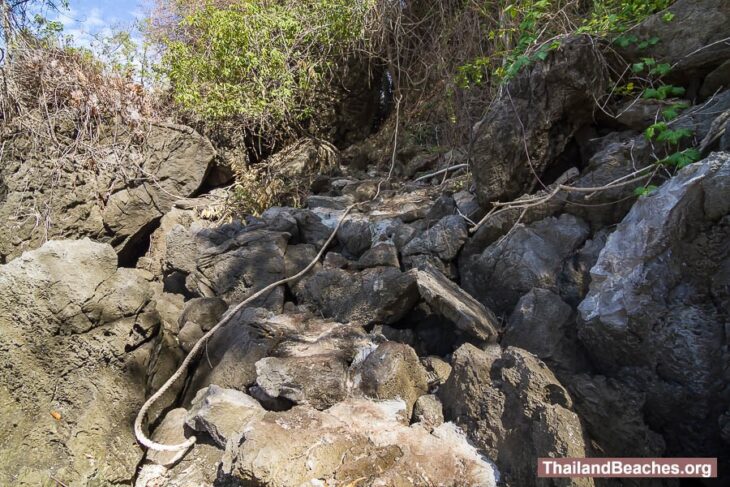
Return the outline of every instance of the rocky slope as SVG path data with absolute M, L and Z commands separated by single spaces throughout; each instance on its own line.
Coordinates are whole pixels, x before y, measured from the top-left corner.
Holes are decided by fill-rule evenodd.
M 639 29 L 663 38 L 650 54 L 677 64 L 672 76 L 689 86 L 686 96 L 693 104 L 671 126 L 691 128 L 702 159 L 671 174 L 660 174 L 658 189 L 638 199 L 629 184 L 598 192 L 561 192 L 537 205 L 505 210 L 474 226 L 496 200 L 550 196 L 559 183 L 582 188 L 602 186 L 654 163 L 654 148 L 641 133 L 669 103 L 641 99 L 600 116 L 591 108 L 610 82 L 602 52 L 586 37 L 569 38 L 554 54 L 521 73 L 476 129 L 470 164 L 476 186 L 452 192 L 431 180 L 384 180 L 388 171 L 344 165 L 335 176 L 316 178 L 305 208 L 271 207 L 260 216 L 218 225 L 202 218 L 196 208 L 206 198 L 178 200 L 172 196 L 194 196 L 204 182 L 214 151 L 206 140 L 185 127 L 160 127 L 160 146 L 151 145 L 150 170 L 159 175 L 159 184 L 120 184 L 107 202 L 90 202 L 79 189 L 58 210 L 71 216 L 57 225 L 48 243 L 32 229 L 0 232 L 0 348 L 0 410 L 5 426 L 0 434 L 0 485 L 270 486 L 487 486 L 618 485 L 604 479 L 536 479 L 537 457 L 630 456 L 717 456 L 726 483 L 730 461 L 730 136 L 725 132 L 730 118 L 727 29 L 730 13 L 725 1 L 677 2 L 672 11 L 707 30 L 683 36 L 687 24 L 650 19 Z M 135 441 L 131 425 L 142 403 L 172 375 L 194 344 L 234 306 L 270 284 L 298 273 L 313 260 L 349 206 L 354 204 L 321 261 L 302 278 L 277 287 L 236 314 L 209 341 L 185 377 L 164 394 L 147 416 L 153 440 L 170 445 L 195 435 L 198 443 L 179 460 L 173 452 L 143 451 Z M 2 206 L 27 197 L 20 159 L 1 170 Z M 404 173 L 441 170 L 469 148 L 439 157 L 406 156 Z M 279 154 L 276 163 L 301 169 L 326 163 L 298 149 Z M 369 142 L 349 148 L 342 161 L 369 146 Z M 669 481 L 647 480 L 635 485 L 680 485 Z

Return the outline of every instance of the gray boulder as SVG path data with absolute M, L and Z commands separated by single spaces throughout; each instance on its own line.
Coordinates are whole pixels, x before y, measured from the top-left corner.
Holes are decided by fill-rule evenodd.
M 237 304 L 264 287 L 285 277 L 285 256 L 288 238 L 288 234 L 253 228 L 251 231 L 243 231 L 219 245 L 203 250 L 196 261 L 196 269 L 191 276 L 193 285 L 201 296 L 223 298 L 228 304 Z M 283 287 L 279 287 L 258 299 L 253 305 L 264 305 L 280 312 L 283 302 Z
M 580 421 L 573 409 L 572 399 L 543 362 L 523 350 L 511 347 L 504 350 L 494 344 L 483 351 L 466 343 L 454 353 L 452 362 L 453 372 L 437 393 L 443 404 L 445 418 L 462 427 L 474 444 L 496 462 L 503 480 L 509 485 L 531 486 L 540 485 L 593 486 L 593 480 L 587 478 L 565 479 L 536 479 L 535 472 L 537 457 L 585 457 L 588 453 L 588 443 L 583 433 Z
M 543 361 L 560 377 L 571 375 L 581 369 L 586 369 L 588 366 L 577 339 L 577 331 L 573 309 L 556 294 L 546 289 L 534 288 L 520 299 L 510 317 L 501 344 L 508 346 L 514 346 L 528 351 Z
M 726 244 L 730 236 L 730 200 L 727 196 L 730 185 L 730 153 L 715 153 L 703 161 L 686 167 L 649 197 L 641 198 L 608 240 L 591 272 L 592 281 L 588 295 L 578 308 L 582 319 L 578 333 L 599 371 L 608 376 L 637 382 L 636 388 L 645 391 L 647 396 L 644 412 L 666 440 L 668 454 L 700 456 L 714 456 L 725 450 L 717 426 L 728 400 L 728 371 L 722 366 L 729 361 L 726 330 L 728 287 L 714 283 L 726 282 L 730 250 Z
M 146 364 L 151 352 L 149 341 L 157 330 L 159 317 L 150 298 L 152 294 L 146 281 L 131 269 L 117 270 L 117 256 L 112 246 L 84 241 L 51 241 L 0 267 L 0 413 L 7 427 L 0 445 L 0 485 L 35 486 L 47 483 L 49 472 L 68 485 L 130 483 L 142 456 L 133 435 L 131 421 L 144 401 Z
M 417 254 L 429 254 L 446 261 L 454 259 L 457 255 L 466 240 L 468 236 L 467 228 L 465 220 L 460 215 L 450 215 L 442 218 L 433 227 L 429 228 L 419 235 L 417 235 L 406 244 L 401 252 L 406 256 Z
M 608 79 L 604 61 L 594 40 L 585 36 L 562 40 L 560 48 L 550 54 L 548 58 L 522 70 L 494 103 L 475 132 L 475 141 L 472 148 L 471 169 L 474 175 L 479 201 L 485 208 L 491 201 L 507 201 L 538 187 L 536 177 L 542 177 L 560 156 L 575 133 L 583 126 L 591 123 L 595 97 L 600 97 L 605 91 Z
M 413 270 L 409 271 L 415 278 L 420 296 L 430 307 L 433 312 L 442 316 L 451 322 L 463 334 L 481 341 L 495 341 L 500 325 L 495 315 L 488 309 L 437 270 L 431 267 L 427 267 L 421 270 Z
M 668 81 L 687 85 L 692 79 L 700 78 L 730 58 L 730 46 L 727 42 L 727 26 L 730 21 L 730 6 L 725 0 L 678 0 L 667 9 L 673 16 L 672 21 L 666 21 L 664 10 L 650 17 L 631 32 L 639 39 L 659 38 L 659 42 L 645 49 L 632 45 L 627 53 L 630 60 L 634 58 L 651 57 L 660 62 L 672 63 L 672 71 L 667 77 Z
M 356 322 L 365 325 L 378 322 L 385 323 L 393 323 L 399 320 L 411 309 L 418 299 L 418 291 L 414 277 L 393 267 L 379 267 L 365 270 L 361 272 L 350 272 L 335 268 L 325 268 L 304 277 L 294 291 L 300 303 L 306 304 L 321 312 L 326 317 L 330 317 L 343 322 Z
M 565 261 L 578 248 L 584 243 L 589 234 L 589 228 L 583 221 L 571 215 L 564 214 L 557 218 L 548 218 L 526 226 L 519 224 L 503 238 L 494 243 L 470 259 L 463 259 L 460 263 L 460 272 L 464 289 L 489 308 L 499 313 L 510 313 L 520 297 L 534 288 L 548 289 L 554 292 L 558 292 L 559 277 Z

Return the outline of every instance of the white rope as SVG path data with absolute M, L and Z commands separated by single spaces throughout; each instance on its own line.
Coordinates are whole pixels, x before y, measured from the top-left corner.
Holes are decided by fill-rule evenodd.
M 140 410 L 135 420 L 134 427 L 135 435 L 139 443 L 150 449 L 157 451 L 180 451 L 175 460 L 179 459 L 186 451 L 196 443 L 197 438 L 192 436 L 182 443 L 171 445 L 160 444 L 147 437 L 142 428 L 143 422 L 150 408 L 177 380 L 181 378 L 190 363 L 206 342 L 216 331 L 226 324 L 242 309 L 252 301 L 269 292 L 278 286 L 300 279 L 319 261 L 334 238 L 345 218 L 355 205 L 350 205 L 338 220 L 337 224 L 315 258 L 299 273 L 270 284 L 246 299 L 225 314 L 218 323 L 199 339 L 173 375 L 161 386 L 159 390 L 148 399 Z

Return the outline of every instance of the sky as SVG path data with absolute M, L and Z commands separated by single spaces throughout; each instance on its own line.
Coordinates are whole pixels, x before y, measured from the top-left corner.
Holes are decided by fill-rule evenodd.
M 75 44 L 90 48 L 94 42 L 96 36 L 106 36 L 112 33 L 114 28 L 130 29 L 134 24 L 136 20 L 143 18 L 149 4 L 144 0 L 70 0 L 70 10 L 61 12 L 49 12 L 45 15 L 52 20 L 60 21 L 64 26 L 64 33 L 73 36 Z

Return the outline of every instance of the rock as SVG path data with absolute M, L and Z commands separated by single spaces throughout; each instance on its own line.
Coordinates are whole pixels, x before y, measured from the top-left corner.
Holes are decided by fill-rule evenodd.
M 398 258 L 398 252 L 396 247 L 393 243 L 387 242 L 382 242 L 367 250 L 358 260 L 355 267 L 359 269 L 363 269 L 375 267 L 391 267 L 400 268 L 400 264 Z
M 453 197 L 457 208 L 465 217 L 473 219 L 480 211 L 480 207 L 475 195 L 467 191 L 463 190 L 454 194 Z
M 268 395 L 275 398 L 282 397 L 291 401 L 296 404 L 309 404 L 318 409 L 325 409 L 346 398 L 348 393 L 348 365 L 344 361 L 335 359 L 330 355 L 279 358 L 275 357 L 263 358 L 256 363 L 257 381 L 258 386 Z
M 307 313 L 284 315 L 265 314 L 262 310 L 251 326 L 256 328 L 261 335 L 274 337 L 276 345 L 268 352 L 268 356 L 257 361 L 255 365 L 257 388 L 270 399 L 283 399 L 295 404 L 309 404 L 318 409 L 325 409 L 348 397 L 353 388 L 349 365 L 362 361 L 362 357 L 376 347 L 373 341 L 359 325 L 315 318 Z
M 730 58 L 706 76 L 699 93 L 701 98 L 705 99 L 720 91 L 730 89 L 730 68 Z
M 362 365 L 360 387 L 366 395 L 378 399 L 399 399 L 405 402 L 407 418 L 411 417 L 414 404 L 418 397 L 428 392 L 428 379 L 427 372 L 421 364 L 414 350 L 406 345 L 393 342 L 385 342 L 367 356 Z
M 185 357 L 177 338 L 179 331 L 178 320 L 184 305 L 183 296 L 164 292 L 162 283 L 152 282 L 150 284 L 154 291 L 155 307 L 160 319 L 160 328 L 152 342 L 152 350 L 147 367 L 146 396 L 149 396 L 158 390 L 161 386 L 176 370 Z M 162 397 L 155 402 L 148 412 L 147 416 L 149 424 L 155 424 L 163 412 L 168 410 L 175 405 L 179 394 L 184 386 L 184 382 L 180 381 L 174 384 Z
M 421 361 L 427 371 L 430 388 L 437 387 L 445 383 L 451 373 L 452 369 L 450 364 L 439 357 L 435 356 L 429 356 L 421 359 Z
M 106 164 L 127 167 L 126 181 L 135 181 L 125 184 L 107 174 L 78 169 L 86 166 L 79 161 L 70 177 L 58 170 L 59 160 L 35 147 L 28 147 L 29 141 L 19 134 L 6 145 L 0 177 L 7 193 L 0 203 L 0 221 L 8 222 L 12 230 L 0 236 L 0 262 L 15 258 L 24 251 L 39 247 L 47 238 L 78 238 L 89 237 L 112 244 L 123 262 L 133 262 L 137 246 L 148 234 L 154 225 L 172 206 L 176 199 L 193 195 L 201 185 L 215 152 L 210 142 L 188 127 L 169 124 L 153 124 L 141 147 L 132 146 L 122 156 L 110 149 L 96 154 Z M 37 225 L 34 219 L 16 220 L 19 211 L 32 209 L 26 208 L 28 199 L 40 201 L 46 206 L 48 225 Z
M 454 259 L 468 237 L 466 223 L 460 215 L 451 215 L 443 218 L 435 225 L 419 235 L 417 235 L 406 244 L 403 249 L 403 255 L 426 254 L 434 255 L 445 261 Z
M 659 39 L 657 43 L 643 50 L 633 45 L 628 51 L 629 60 L 645 57 L 653 58 L 658 62 L 669 62 L 672 66 L 672 70 L 666 78 L 668 82 L 686 84 L 695 79 L 699 79 L 730 58 L 730 46 L 721 40 L 727 37 L 727 25 L 730 20 L 730 6 L 723 0 L 679 0 L 666 9 L 674 16 L 670 22 L 664 19 L 665 10 L 650 17 L 632 31 L 633 35 L 642 40 L 655 37 Z
M 257 361 L 267 356 L 276 344 L 277 338 L 253 326 L 269 319 L 270 315 L 266 310 L 258 308 L 247 308 L 235 316 L 230 322 L 211 337 L 202 353 L 202 357 L 192 374 L 192 379 L 187 389 L 188 393 L 184 405 L 190 404 L 194 393 L 210 385 L 214 384 L 226 389 L 235 389 L 243 392 L 250 386 L 254 385 L 256 380 L 256 370 L 255 365 Z
M 593 235 L 577 252 L 564 263 L 558 282 L 559 293 L 562 299 L 567 303 L 575 307 L 581 302 L 588 292 L 590 283 L 590 269 L 594 266 L 598 259 L 600 252 L 605 245 L 607 239 L 609 234 L 608 230 L 600 230 Z
M 730 236 L 730 201 L 726 195 L 730 183 L 730 153 L 715 153 L 703 161 L 688 166 L 648 197 L 638 200 L 627 216 L 610 236 L 591 272 L 590 292 L 579 306 L 582 321 L 579 326 L 579 336 L 598 371 L 608 377 L 634 381 L 637 389 L 646 392 L 646 403 L 642 410 L 666 441 L 668 455 L 706 456 L 722 455 L 726 450 L 718 433 L 717 422 L 728 400 L 727 373 L 720 364 L 728 363 L 724 304 L 728 299 L 729 287 L 712 285 L 728 278 L 722 274 L 729 268 L 730 250 L 726 244 Z
M 185 306 L 179 318 L 179 324 L 181 327 L 190 322 L 196 323 L 202 331 L 207 331 L 217 324 L 227 310 L 228 306 L 225 301 L 216 297 L 211 298 L 194 298 L 185 303 Z
M 218 447 L 198 442 L 193 449 L 187 452 L 181 460 L 168 468 L 164 466 L 149 463 L 143 464 L 136 478 L 134 487 L 192 487 L 217 487 L 221 485 L 217 480 L 217 467 L 220 463 L 223 453 Z
M 403 273 L 398 269 L 390 267 L 380 267 L 365 270 L 357 273 L 334 268 L 325 268 L 304 277 L 294 291 L 300 303 L 308 304 L 325 316 L 344 322 L 351 321 L 366 325 L 378 322 L 387 324 L 397 322 L 411 309 L 418 299 L 417 287 L 412 275 Z
M 639 99 L 627 101 L 616 109 L 616 114 L 613 119 L 618 123 L 629 129 L 639 132 L 643 132 L 647 127 L 664 118 L 661 112 L 666 109 L 677 103 L 677 100 L 656 100 L 639 98 Z
M 187 321 L 182 327 L 177 336 L 177 338 L 181 348 L 188 354 L 196 344 L 203 336 L 205 333 L 197 323 L 192 321 Z
M 454 262 L 450 262 L 446 263 L 437 257 L 426 254 L 414 254 L 416 255 L 405 256 L 403 259 L 403 267 L 408 270 L 414 269 L 425 270 L 434 269 L 445 276 L 448 279 L 452 281 L 458 281 L 458 268 Z
M 665 450 L 665 440 L 647 425 L 642 411 L 646 405 L 647 393 L 618 379 L 613 379 L 602 376 L 590 376 L 582 374 L 571 379 L 570 389 L 575 399 L 575 407 L 581 417 L 585 422 L 592 439 L 598 443 L 602 451 L 608 455 L 623 455 L 633 457 L 662 457 Z
M 475 132 L 476 137 L 472 150 L 471 164 L 480 203 L 484 206 L 493 201 L 508 201 L 537 186 L 535 175 L 542 177 L 560 157 L 571 139 L 580 128 L 591 123 L 595 97 L 604 94 L 608 79 L 604 61 L 593 40 L 584 35 L 561 40 L 561 47 L 550 54 L 548 58 L 522 70 L 510 84 L 504 95 L 496 100 Z M 529 163 L 524 152 L 529 152 Z
M 257 419 L 265 415 L 265 410 L 256 400 L 244 393 L 233 389 L 223 389 L 213 384 L 197 392 L 192 402 L 190 411 L 186 413 L 184 421 L 192 430 L 208 434 L 219 447 L 225 448 L 228 440 L 241 432 L 240 428 L 252 419 Z
M 434 312 L 451 321 L 459 331 L 472 338 L 483 341 L 492 341 L 496 340 L 499 322 L 492 312 L 435 269 L 431 269 L 409 271 L 415 278 L 420 296 L 431 308 Z
M 7 427 L 0 443 L 0 485 L 36 486 L 47 482 L 49 472 L 68 485 L 130 483 L 142 455 L 133 436 L 131 421 L 144 401 L 146 363 L 149 359 L 151 346 L 147 341 L 155 334 L 159 320 L 147 281 L 130 269 L 117 270 L 117 255 L 110 245 L 81 241 L 51 241 L 0 267 L 0 408 Z
M 266 161 L 268 170 L 284 179 L 308 186 L 317 175 L 332 173 L 339 164 L 340 155 L 336 147 L 326 141 L 310 138 L 297 141 L 271 156 Z
M 451 424 L 443 424 L 430 433 L 423 428 L 409 427 L 402 423 L 403 404 L 398 401 L 373 402 L 361 399 L 351 399 L 323 412 L 300 405 L 287 412 L 267 413 L 262 420 L 250 423 L 245 430 L 243 442 L 233 451 L 227 452 L 228 462 L 224 461 L 223 471 L 228 477 L 244 483 L 285 487 L 295 487 L 308 484 L 367 485 L 412 485 L 416 478 L 419 485 L 451 487 L 462 486 L 492 487 L 496 485 L 494 467 L 471 447 L 461 433 Z
M 534 475 L 538 457 L 585 457 L 588 453 L 579 418 L 572 410 L 572 399 L 544 364 L 532 355 L 520 349 L 510 347 L 504 350 L 494 344 L 483 351 L 466 343 L 454 353 L 452 374 L 437 394 L 443 403 L 445 419 L 453 421 L 467 432 L 471 441 L 495 460 L 504 481 L 511 485 L 529 486 L 540 485 Z M 560 485 L 593 485 L 593 479 L 561 479 Z
M 556 294 L 546 289 L 535 288 L 521 298 L 510 317 L 501 344 L 521 348 L 535 355 L 544 362 L 560 377 L 573 374 L 581 369 L 587 369 L 588 366 L 577 339 L 577 331 L 573 309 Z
M 222 298 L 229 304 L 237 304 L 264 287 L 285 277 L 285 263 L 284 259 L 288 238 L 287 234 L 258 229 L 243 231 L 219 245 L 204 250 L 196 262 L 196 271 L 191 275 L 193 285 L 201 296 Z M 253 305 L 264 305 L 280 311 L 283 304 L 283 288 L 279 287 L 255 301 Z
M 507 237 L 496 242 L 471 258 L 460 262 L 460 272 L 464 289 L 486 306 L 498 313 L 510 313 L 520 297 L 534 288 L 548 289 L 557 293 L 560 273 L 566 260 L 587 239 L 589 232 L 588 226 L 581 220 L 571 215 L 564 214 L 557 218 L 548 218 L 529 225 L 517 225 Z
M 598 142 L 602 146 L 589 160 L 580 177 L 572 185 L 582 188 L 595 188 L 604 186 L 626 176 L 655 162 L 651 157 L 651 145 L 643 135 L 628 132 L 617 135 L 606 136 L 604 141 Z M 594 193 L 584 193 L 576 192 L 568 195 L 568 201 L 576 204 L 566 206 L 566 211 L 586 220 L 595 228 L 601 228 L 619 222 L 630 209 L 636 198 L 634 191 L 640 183 L 636 185 L 626 185 Z
M 371 247 L 372 237 L 369 220 L 351 217 L 345 220 L 337 233 L 337 238 L 344 250 L 345 255 L 356 258 L 362 255 L 366 250 Z
M 185 433 L 185 424 L 187 412 L 184 408 L 176 408 L 167 413 L 158 427 L 154 431 L 151 436 L 152 440 L 158 443 L 165 444 L 178 444 L 184 442 L 188 437 Z M 158 465 L 169 466 L 173 464 L 180 458 L 180 451 L 174 451 L 170 452 L 164 451 L 149 450 L 145 458 L 146 462 Z
M 419 396 L 414 405 L 413 416 L 413 422 L 418 422 L 428 429 L 432 430 L 444 423 L 442 405 L 438 397 L 432 394 Z

